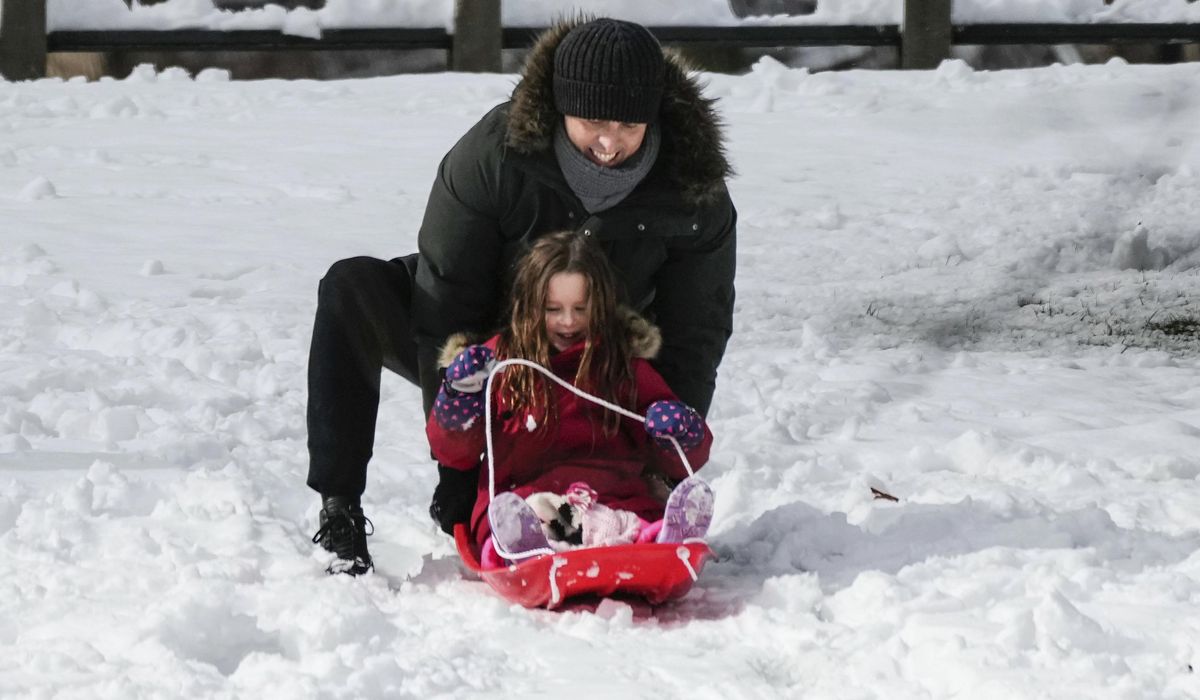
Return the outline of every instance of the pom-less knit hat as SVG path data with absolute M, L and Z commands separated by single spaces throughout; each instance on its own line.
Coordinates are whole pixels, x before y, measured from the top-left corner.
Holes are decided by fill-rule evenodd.
M 664 84 L 665 62 L 660 44 L 645 27 L 631 22 L 602 18 L 576 26 L 565 36 L 555 51 L 553 85 L 555 107 L 561 114 L 588 119 L 598 119 L 637 123 L 653 123 L 657 120 Z

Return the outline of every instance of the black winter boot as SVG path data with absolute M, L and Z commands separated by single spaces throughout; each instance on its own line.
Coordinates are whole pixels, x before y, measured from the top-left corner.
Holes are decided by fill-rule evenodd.
M 312 542 L 335 554 L 336 558 L 327 569 L 328 574 L 343 573 L 355 576 L 366 573 L 374 567 L 367 548 L 366 537 L 373 534 L 373 524 L 365 516 L 357 499 L 334 496 L 323 496 L 319 530 L 312 538 Z

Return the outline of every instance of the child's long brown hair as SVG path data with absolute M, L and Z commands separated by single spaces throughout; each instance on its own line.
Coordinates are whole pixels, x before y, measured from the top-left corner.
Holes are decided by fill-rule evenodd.
M 581 389 L 628 408 L 635 402 L 635 384 L 632 374 L 632 346 L 618 310 L 616 278 L 605 254 L 591 241 L 576 233 L 568 231 L 547 235 L 537 240 L 518 264 L 512 288 L 510 322 L 498 341 L 499 359 L 522 358 L 550 367 L 551 346 L 545 322 L 545 309 L 550 279 L 558 273 L 580 273 L 586 281 L 588 316 L 587 339 L 573 383 Z M 523 413 L 537 417 L 541 428 L 554 418 L 553 381 L 531 368 L 515 364 L 506 368 L 500 378 L 499 395 L 502 403 L 519 415 Z M 612 411 L 605 410 L 603 427 L 606 435 L 615 434 L 622 416 Z

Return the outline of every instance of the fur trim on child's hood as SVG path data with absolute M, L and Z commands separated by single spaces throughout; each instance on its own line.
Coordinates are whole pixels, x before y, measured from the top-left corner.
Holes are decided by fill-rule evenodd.
M 631 309 L 622 306 L 618 311 L 626 331 L 628 340 L 632 344 L 633 357 L 650 360 L 656 357 L 662 345 L 661 331 L 658 327 Z M 448 337 L 440 352 L 438 366 L 442 368 L 448 367 L 457 355 L 470 345 L 483 342 L 488 339 L 465 333 L 455 333 Z

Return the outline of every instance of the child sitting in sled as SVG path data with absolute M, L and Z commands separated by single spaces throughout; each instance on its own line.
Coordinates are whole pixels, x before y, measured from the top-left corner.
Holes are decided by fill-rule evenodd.
M 541 237 L 516 267 L 509 323 L 500 334 L 479 345 L 468 345 L 465 337 L 453 336 L 444 348 L 445 378 L 426 427 L 434 457 L 446 467 L 468 470 L 480 465 L 485 448 L 484 389 L 489 369 L 495 361 L 519 357 L 545 366 L 570 385 L 646 417 L 643 425 L 571 392 L 534 369 L 523 365 L 507 366 L 492 382 L 492 432 L 497 499 L 490 504 L 487 468 L 481 469 L 476 502 L 469 524 L 475 543 L 486 553 L 493 546 L 502 553 L 560 550 L 571 545 L 598 545 L 649 541 L 676 542 L 703 537 L 711 520 L 712 492 L 702 480 L 690 478 L 670 438 L 676 439 L 694 469 L 707 462 L 713 435 L 697 412 L 679 401 L 649 361 L 662 343 L 657 328 L 628 309 L 618 308 L 616 278 L 603 252 L 582 235 L 567 232 Z M 677 484 L 665 503 L 655 495 L 655 478 Z

